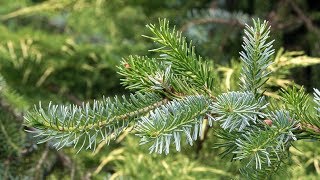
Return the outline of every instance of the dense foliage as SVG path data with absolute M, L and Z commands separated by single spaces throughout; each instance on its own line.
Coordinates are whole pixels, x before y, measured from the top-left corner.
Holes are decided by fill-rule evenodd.
M 138 91 L 127 98 L 123 97 L 122 103 L 116 97 L 113 101 L 109 99 L 94 101 L 93 105 L 88 104 L 67 106 L 61 105 L 51 105 L 45 110 L 40 106 L 29 112 L 25 117 L 28 126 L 36 128 L 33 132 L 42 138 L 41 142 L 52 141 L 57 148 L 73 145 L 82 144 L 79 149 L 83 147 L 96 149 L 97 145 L 102 142 L 109 143 L 110 137 L 118 137 L 128 126 L 132 126 L 134 131 L 141 139 L 139 144 L 150 144 L 149 151 L 152 152 L 169 154 L 171 145 L 174 144 L 177 151 L 181 151 L 181 143 L 183 136 L 191 147 L 204 133 L 204 129 L 215 124 L 219 126 L 216 136 L 224 140 L 217 147 L 223 147 L 225 156 L 232 156 L 232 160 L 240 160 L 242 164 L 240 170 L 242 175 L 254 179 L 259 178 L 272 177 L 280 171 L 289 154 L 289 149 L 294 141 L 306 139 L 313 139 L 318 137 L 320 106 L 320 91 L 316 88 L 314 93 L 315 111 L 309 111 L 310 104 L 303 90 L 298 91 L 288 88 L 275 100 L 280 101 L 275 108 L 267 106 L 272 100 L 263 95 L 263 87 L 271 72 L 267 69 L 272 63 L 271 57 L 275 52 L 269 39 L 270 29 L 266 21 L 253 20 L 253 26 L 246 25 L 241 53 L 242 67 L 239 77 L 240 91 L 230 91 L 220 94 L 221 90 L 218 83 L 219 78 L 210 64 L 195 54 L 195 50 L 191 43 L 187 43 L 185 37 L 175 30 L 170 30 L 168 20 L 159 20 L 159 25 L 147 25 L 153 36 L 145 36 L 162 46 L 151 51 L 161 54 L 158 58 L 152 59 L 138 56 L 129 62 L 124 60 L 119 72 L 125 76 L 123 80 L 128 87 Z M 136 61 L 142 61 L 140 66 Z
M 315 112 L 319 111 L 319 92 L 313 88 L 319 88 L 317 66 L 308 67 L 320 63 L 319 58 L 310 57 L 299 51 L 284 51 L 281 46 L 291 50 L 305 50 L 309 55 L 318 56 L 317 4 L 304 1 L 279 1 L 273 2 L 259 1 L 159 1 L 96 1 L 50 0 L 46 1 L 17 0 L 0 2 L 0 62 L 0 176 L 4 179 L 79 179 L 126 178 L 143 179 L 151 177 L 155 179 L 238 178 L 242 175 L 251 177 L 286 176 L 294 178 L 315 178 L 319 172 L 318 144 L 319 122 Z M 251 17 L 268 19 L 271 27 L 261 22 L 251 23 Z M 167 17 L 172 23 L 177 25 L 175 30 L 164 20 L 157 24 L 158 17 Z M 291 76 L 305 86 L 307 91 L 292 81 Z M 24 131 L 41 132 L 36 137 Z M 28 127 L 23 126 L 23 115 L 29 123 Z M 107 98 L 116 94 L 126 94 L 122 97 Z M 261 29 L 262 36 L 251 33 Z M 147 153 L 148 152 L 164 153 L 168 156 Z M 246 32 L 241 31 L 247 22 Z M 270 35 L 276 42 L 267 40 Z M 243 47 L 239 46 L 245 35 Z M 302 140 L 312 138 L 312 143 Z M 230 162 L 230 158 L 241 161 Z M 64 148 L 57 151 L 53 147 Z M 144 23 L 150 23 L 146 29 Z M 120 83 L 128 89 L 121 88 Z M 36 144 L 45 141 L 49 143 Z M 86 151 L 81 148 L 94 150 Z

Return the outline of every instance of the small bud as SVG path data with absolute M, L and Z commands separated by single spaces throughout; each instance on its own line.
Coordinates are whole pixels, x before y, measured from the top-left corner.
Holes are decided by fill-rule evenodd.
M 267 125 L 272 126 L 272 120 L 268 119 L 267 119 L 263 121 L 265 122 L 264 123 Z
M 127 63 L 125 63 L 124 66 L 127 70 L 128 69 L 130 68 L 130 65 Z

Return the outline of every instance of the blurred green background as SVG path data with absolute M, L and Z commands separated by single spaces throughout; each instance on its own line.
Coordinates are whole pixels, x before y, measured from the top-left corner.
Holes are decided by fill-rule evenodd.
M 144 146 L 138 146 L 138 140 L 132 135 L 124 134 L 108 146 L 100 145 L 96 152 L 83 151 L 76 155 L 77 150 L 70 148 L 57 151 L 48 144 L 36 144 L 32 134 L 26 132 L 27 128 L 23 126 L 23 114 L 40 101 L 44 104 L 51 102 L 79 104 L 106 96 L 125 94 L 130 93 L 121 86 L 117 68 L 122 58 L 131 55 L 154 55 L 146 50 L 154 47 L 153 43 L 140 35 L 148 33 L 144 25 L 157 22 L 159 18 L 166 18 L 190 40 L 194 42 L 198 54 L 220 65 L 229 66 L 231 61 L 239 62 L 244 23 L 250 22 L 251 18 L 259 18 L 268 20 L 272 27 L 271 36 L 275 40 L 275 50 L 282 48 L 289 51 L 304 51 L 308 56 L 320 57 L 320 1 L 310 0 L 159 0 L 152 1 L 148 0 L 0 0 L 0 6 L 0 175 L 0 179 L 149 179 L 236 179 L 240 178 L 236 163 L 219 157 L 219 150 L 213 149 L 212 144 L 216 141 L 210 129 L 206 137 L 192 147 L 185 146 L 181 153 L 172 152 L 169 156 L 159 155 L 149 155 Z M 284 177 L 290 179 L 318 179 L 320 171 L 319 142 L 309 143 L 299 142 L 294 149 Z M 302 85 L 310 92 L 313 87 L 320 88 L 320 65 L 296 68 L 290 70 L 290 78 Z

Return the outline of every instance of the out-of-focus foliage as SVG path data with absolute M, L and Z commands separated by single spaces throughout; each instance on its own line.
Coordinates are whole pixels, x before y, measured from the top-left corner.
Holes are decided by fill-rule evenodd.
M 231 165 L 229 157 L 222 159 L 217 155 L 222 151 L 211 148 L 217 142 L 211 130 L 206 130 L 205 135 L 195 142 L 194 146 L 184 149 L 183 153 L 173 154 L 165 158 L 154 155 L 147 155 L 148 149 L 136 149 L 136 140 L 125 134 L 120 137 L 125 141 L 113 143 L 107 148 L 99 144 L 95 153 L 83 151 L 76 155 L 77 150 L 65 149 L 57 152 L 48 145 L 37 145 L 31 136 L 26 134 L 22 122 L 22 114 L 40 100 L 46 105 L 50 100 L 56 103 L 74 103 L 79 104 L 84 101 L 125 92 L 120 85 L 120 76 L 116 74 L 116 65 L 120 65 L 120 59 L 131 54 L 141 54 L 145 50 L 154 46 L 140 35 L 146 33 L 145 24 L 156 22 L 159 17 L 166 17 L 191 39 L 197 47 L 197 52 L 207 59 L 211 59 L 224 65 L 218 68 L 221 75 L 222 88 L 234 90 L 239 89 L 238 79 L 240 71 L 239 54 L 243 24 L 253 17 L 268 19 L 272 26 L 272 36 L 275 40 L 275 50 L 284 47 L 287 51 L 276 51 L 276 61 L 272 66 L 276 71 L 267 83 L 268 90 L 264 93 L 276 97 L 278 88 L 293 84 L 290 77 L 294 77 L 307 87 L 319 87 L 319 66 L 297 68 L 302 66 L 316 64 L 318 59 L 305 56 L 301 53 L 292 51 L 304 51 L 309 56 L 319 56 L 319 3 L 314 1 L 292 0 L 269 1 L 259 0 L 255 1 L 239 0 L 201 0 L 197 1 L 167 0 L 162 1 L 134 0 L 2 0 L 0 4 L 0 73 L 6 81 L 0 81 L 0 179 L 44 178 L 53 179 L 103 179 L 107 177 L 120 178 L 157 178 L 170 179 L 174 178 L 197 179 L 205 178 L 227 179 L 240 177 L 235 167 Z M 294 167 L 287 167 L 291 178 L 315 178 L 319 177 L 319 168 L 317 156 L 318 146 L 301 142 L 294 145 L 296 149 L 291 149 Z

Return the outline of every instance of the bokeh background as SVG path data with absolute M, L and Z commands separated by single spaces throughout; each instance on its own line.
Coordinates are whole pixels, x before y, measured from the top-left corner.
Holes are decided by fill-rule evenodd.
M 171 152 L 169 156 L 159 155 L 149 155 L 146 148 L 138 145 L 138 139 L 125 133 L 108 146 L 100 145 L 96 151 L 82 151 L 76 155 L 77 150 L 70 148 L 57 151 L 49 144 L 36 144 L 32 134 L 25 132 L 29 129 L 23 125 L 23 114 L 40 101 L 44 104 L 51 102 L 79 104 L 108 96 L 130 93 L 121 86 L 117 68 L 122 58 L 131 55 L 154 55 L 147 50 L 155 47 L 151 41 L 141 36 L 149 33 L 145 27 L 146 24 L 158 22 L 158 18 L 166 18 L 191 41 L 195 44 L 197 53 L 209 60 L 222 66 L 228 66 L 239 61 L 244 24 L 250 22 L 252 18 L 267 19 L 271 26 L 271 36 L 275 41 L 275 51 L 293 51 L 301 56 L 303 52 L 309 56 L 320 57 L 320 1 L 314 0 L 152 0 L 0 0 L 0 175 L 0 179 L 150 179 L 224 179 L 239 178 L 238 164 L 227 159 L 220 159 L 218 150 L 212 148 L 212 144 L 216 141 L 210 130 L 206 137 L 192 147 L 186 147 L 179 153 Z M 283 176 L 289 179 L 320 179 L 320 150 L 318 142 L 309 143 L 298 142 L 292 150 L 292 157 Z M 311 93 L 313 87 L 320 88 L 320 65 L 291 68 L 288 78 L 303 86 Z

